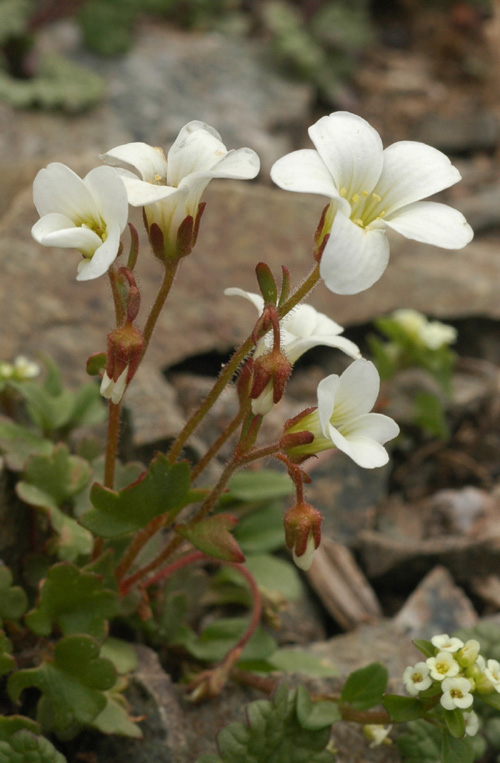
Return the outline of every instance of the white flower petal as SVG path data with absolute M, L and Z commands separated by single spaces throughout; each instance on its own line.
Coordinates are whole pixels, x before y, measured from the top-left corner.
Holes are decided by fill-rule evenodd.
M 229 287 L 224 290 L 224 295 L 229 296 L 240 296 L 246 299 L 252 303 L 256 308 L 259 313 L 261 313 L 263 309 L 264 305 L 264 300 L 260 295 L 253 293 L 245 291 L 237 287 Z
M 381 444 L 374 440 L 357 433 L 351 437 L 346 437 L 340 433 L 337 429 L 331 426 L 329 435 L 333 443 L 356 463 L 363 468 L 376 468 L 385 465 L 388 461 L 389 457 L 386 450 Z
M 325 437 L 329 438 L 330 419 L 335 408 L 335 402 L 336 395 L 340 382 L 340 376 L 333 374 L 322 379 L 317 388 L 317 413 L 322 433 Z
M 94 279 L 104 274 L 108 269 L 117 256 L 120 242 L 120 230 L 117 224 L 108 228 L 108 235 L 106 241 L 103 242 L 100 247 L 96 249 L 91 259 L 85 259 L 79 262 L 77 280 L 81 281 Z
M 290 191 L 311 193 L 325 196 L 329 198 L 337 197 L 339 192 L 334 183 L 332 175 L 319 155 L 317 151 L 310 149 L 303 149 L 288 154 L 276 161 L 270 171 L 271 177 L 275 184 L 281 188 Z
M 361 354 L 359 348 L 351 341 L 344 337 L 336 335 L 315 334 L 308 337 L 299 338 L 290 341 L 290 343 L 284 343 L 284 349 L 289 360 L 294 363 L 308 350 L 318 346 L 327 346 L 332 348 L 341 350 L 354 359 L 360 358 Z
M 473 238 L 473 231 L 463 215 L 457 210 L 446 205 L 434 202 L 420 201 L 397 211 L 393 217 L 389 217 L 384 220 L 387 226 L 408 238 L 447 249 L 460 249 L 467 245 Z
M 436 193 L 458 182 L 461 178 L 459 171 L 453 166 L 446 155 L 434 148 L 422 143 L 410 141 L 402 141 L 393 144 L 384 150 L 384 165 L 380 179 L 375 190 L 382 199 L 387 215 L 402 207 Z
M 368 288 L 378 280 L 386 269 L 389 258 L 389 243 L 383 230 L 361 228 L 346 217 L 340 212 L 336 213 L 330 236 L 323 253 L 320 265 L 320 274 L 326 285 L 333 292 L 339 294 L 356 294 Z
M 41 243 L 46 246 L 65 248 L 74 248 L 84 253 L 89 257 L 93 255 L 96 250 L 102 243 L 102 239 L 93 231 L 87 228 L 81 227 L 74 227 L 64 229 L 56 230 L 45 235 Z
M 167 181 L 169 185 L 178 186 L 181 180 L 191 173 L 209 170 L 222 158 L 228 153 L 217 130 L 204 123 L 196 120 L 190 122 L 183 127 L 168 152 L 167 163 L 168 168 Z
M 364 359 L 359 359 L 348 366 L 342 375 L 336 392 L 334 414 L 334 426 L 338 426 L 345 421 L 349 421 L 371 411 L 378 397 L 380 386 L 380 379 L 376 368 L 372 362 Z
M 114 167 L 124 167 L 135 174 L 140 176 L 143 180 L 152 182 L 159 177 L 161 182 L 166 182 L 167 172 L 167 161 L 162 148 L 154 147 L 142 142 L 132 142 L 118 146 L 103 154 L 98 157 L 107 164 Z
M 74 224 L 72 220 L 66 216 L 60 213 L 54 212 L 45 215 L 33 225 L 31 232 L 34 239 L 39 243 L 44 244 L 44 239 L 47 235 L 59 230 L 64 229 L 73 228 Z
M 102 217 L 105 221 L 107 226 L 115 224 L 119 226 L 120 232 L 123 232 L 128 220 L 128 206 L 127 193 L 123 181 L 111 167 L 97 167 L 89 172 L 84 179 L 84 182 L 91 191 L 94 197 L 99 200 Z
M 355 193 L 360 193 L 364 190 L 371 193 L 380 176 L 383 165 L 383 148 L 380 136 L 372 126 L 359 116 L 345 112 L 336 112 L 319 120 L 309 128 L 309 134 L 318 152 L 331 174 L 338 191 L 349 199 Z
M 121 178 L 126 190 L 129 204 L 135 207 L 145 206 L 162 201 L 174 195 L 179 193 L 179 189 L 164 185 L 157 185 L 143 181 L 137 178 L 122 176 Z
M 33 198 L 35 206 L 40 216 L 55 212 L 63 214 L 76 223 L 91 219 L 98 219 L 99 213 L 98 206 L 90 190 L 79 176 L 62 163 L 52 163 L 38 172 L 33 183 Z

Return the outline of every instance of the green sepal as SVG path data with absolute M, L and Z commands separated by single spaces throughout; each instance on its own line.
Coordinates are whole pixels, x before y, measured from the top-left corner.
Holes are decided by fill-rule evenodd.
M 107 633 L 107 621 L 118 613 L 119 608 L 117 592 L 106 589 L 102 577 L 91 572 L 84 572 L 71 563 L 59 563 L 52 566 L 41 586 L 37 607 L 27 614 L 25 620 L 29 628 L 39 636 L 48 636 L 52 631 L 53 625 L 57 624 L 65 636 L 77 633 L 87 633 L 99 641 L 103 640 Z
M 412 697 L 405 697 L 397 695 L 385 694 L 382 700 L 382 704 L 390 716 L 392 722 L 400 723 L 415 720 L 422 717 L 426 711 L 425 704 L 419 699 Z
M 104 692 L 112 687 L 116 680 L 116 673 L 111 662 L 99 656 L 100 645 L 88 635 L 75 634 L 64 638 L 55 647 L 53 661 L 43 662 L 39 667 L 17 671 L 10 676 L 8 683 L 8 693 L 12 701 L 17 703 L 21 694 L 25 689 L 34 687 L 42 692 L 37 709 L 37 719 L 44 728 L 70 739 L 69 731 L 77 733 L 80 725 L 87 725 L 93 722 L 106 706 L 106 697 Z
M 265 306 L 276 305 L 278 296 L 277 291 L 277 286 L 273 275 L 269 267 L 266 263 L 261 262 L 256 265 L 256 274 L 260 291 L 263 297 Z
M 244 562 L 245 558 L 236 540 L 230 531 L 234 528 L 238 521 L 236 517 L 228 514 L 217 514 L 200 520 L 176 526 L 176 532 L 183 537 L 191 542 L 193 546 L 209 556 L 226 561 L 238 563 Z
M 172 522 L 179 511 L 193 500 L 190 489 L 190 468 L 186 461 L 170 465 L 165 455 L 159 453 L 154 458 L 148 471 L 144 473 L 132 484 L 117 492 L 96 483 L 92 487 L 90 496 L 93 508 L 82 515 L 80 521 L 83 526 L 92 532 L 104 538 L 115 538 L 143 528 L 154 518 L 165 515 L 165 524 Z
M 13 577 L 9 568 L 5 566 L 0 566 L 0 628 L 2 625 L 3 621 L 16 620 L 20 618 L 26 610 L 28 605 L 28 600 L 24 589 L 19 586 L 12 586 Z
M 289 269 L 282 265 L 282 282 L 280 295 L 278 305 L 280 308 L 288 298 L 290 291 L 290 273 Z

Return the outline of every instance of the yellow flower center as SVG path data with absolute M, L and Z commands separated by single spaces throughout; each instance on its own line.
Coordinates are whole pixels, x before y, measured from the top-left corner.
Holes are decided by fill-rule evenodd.
M 350 219 L 360 227 L 364 228 L 368 227 L 374 222 L 383 218 L 386 214 L 386 210 L 381 208 L 382 197 L 375 192 L 370 192 L 364 189 L 359 193 L 354 193 L 349 198 L 345 187 L 340 188 L 340 194 L 342 198 L 346 198 L 351 207 L 351 212 Z

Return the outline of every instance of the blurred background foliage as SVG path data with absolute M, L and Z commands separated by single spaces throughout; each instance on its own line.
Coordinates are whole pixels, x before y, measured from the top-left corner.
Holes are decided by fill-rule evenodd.
M 312 83 L 319 101 L 332 105 L 344 85 L 350 81 L 357 64 L 368 48 L 379 42 L 388 46 L 406 48 L 424 41 L 425 45 L 458 61 L 460 75 L 481 76 L 481 66 L 470 65 L 466 50 L 469 41 L 480 33 L 482 23 L 491 15 L 493 0 L 0 0 L 0 97 L 18 107 L 34 106 L 79 111 L 98 101 L 103 91 L 102 83 L 95 74 L 65 58 L 37 54 L 36 35 L 43 26 L 64 17 L 72 17 L 79 23 L 83 42 L 90 51 L 101 56 L 115 56 L 123 54 L 133 46 L 135 30 L 142 17 L 157 18 L 183 29 L 199 31 L 213 31 L 257 37 L 267 42 L 275 65 L 289 76 Z

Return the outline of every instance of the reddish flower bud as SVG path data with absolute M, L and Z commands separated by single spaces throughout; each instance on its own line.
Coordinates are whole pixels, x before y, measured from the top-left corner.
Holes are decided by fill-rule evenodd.
M 249 396 L 255 401 L 264 391 L 270 382 L 272 385 L 272 402 L 275 404 L 279 402 L 283 396 L 286 385 L 292 371 L 292 365 L 284 353 L 279 349 L 274 349 L 265 355 L 255 358 L 254 363 L 254 375 L 252 388 Z
M 287 547 L 292 551 L 294 561 L 301 569 L 308 570 L 311 564 L 314 552 L 320 545 L 322 516 L 319 511 L 309 504 L 304 502 L 299 502 L 285 512 L 284 518 L 285 538 Z
M 101 386 L 101 394 L 116 404 L 120 401 L 127 385 L 134 376 L 140 361 L 144 346 L 144 340 L 140 331 L 131 323 L 127 321 L 123 326 L 116 329 L 108 334 L 107 345 L 107 358 L 106 369 Z

